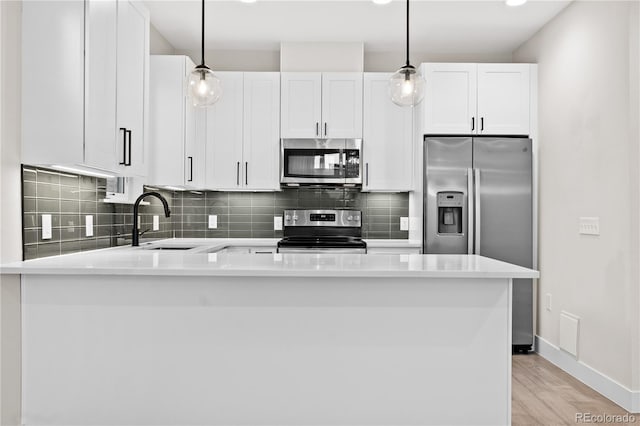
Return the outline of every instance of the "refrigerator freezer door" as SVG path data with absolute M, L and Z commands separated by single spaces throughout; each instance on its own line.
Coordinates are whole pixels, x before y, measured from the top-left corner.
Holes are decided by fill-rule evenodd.
M 423 252 L 427 254 L 468 254 L 469 192 L 468 178 L 472 165 L 472 138 L 468 137 L 425 138 L 425 169 L 424 222 L 424 243 Z
M 476 254 L 531 268 L 533 260 L 532 227 L 532 163 L 531 140 L 526 138 L 487 138 L 474 138 L 473 147 L 474 167 L 476 171 L 475 184 L 476 194 L 475 206 L 476 212 Z M 513 346 L 530 346 L 533 342 L 532 280 L 514 280 L 513 289 Z

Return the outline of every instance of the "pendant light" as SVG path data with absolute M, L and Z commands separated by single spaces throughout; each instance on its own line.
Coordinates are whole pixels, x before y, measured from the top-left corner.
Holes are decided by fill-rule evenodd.
M 409 57 L 409 0 L 406 0 L 406 63 L 395 73 L 391 77 L 389 83 L 389 93 L 392 101 L 399 106 L 414 106 L 420 103 L 424 97 L 425 87 L 425 83 L 423 79 L 417 72 L 415 68 L 410 64 Z
M 201 52 L 201 63 L 195 67 L 189 75 L 187 82 L 187 87 L 188 95 L 193 105 L 197 107 L 207 107 L 212 105 L 219 100 L 222 94 L 222 89 L 220 81 L 210 68 L 205 65 L 205 0 L 202 0 L 202 29 Z

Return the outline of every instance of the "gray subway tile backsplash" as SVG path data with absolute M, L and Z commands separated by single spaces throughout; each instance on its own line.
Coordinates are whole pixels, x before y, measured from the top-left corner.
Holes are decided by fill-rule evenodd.
M 282 215 L 284 210 L 313 208 L 340 209 L 349 208 L 363 211 L 363 237 L 373 239 L 408 239 L 408 232 L 399 230 L 400 217 L 408 215 L 408 193 L 364 193 L 352 188 L 329 189 L 309 188 L 292 188 L 277 192 L 235 192 L 197 191 L 173 192 L 160 190 L 170 204 L 171 218 L 165 218 L 161 202 L 152 196 L 146 199 L 151 205 L 140 207 L 142 242 L 146 239 L 174 238 L 281 238 L 282 231 L 273 231 L 273 217 Z M 106 179 L 75 175 L 31 166 L 23 166 L 23 258 L 28 259 L 103 248 L 131 243 L 132 205 L 101 202 L 105 197 Z M 52 214 L 52 239 L 42 240 L 41 214 Z M 85 215 L 93 216 L 95 234 L 91 237 L 85 237 Z M 208 229 L 208 215 L 217 215 L 217 229 Z M 154 215 L 160 216 L 160 231 L 151 231 Z

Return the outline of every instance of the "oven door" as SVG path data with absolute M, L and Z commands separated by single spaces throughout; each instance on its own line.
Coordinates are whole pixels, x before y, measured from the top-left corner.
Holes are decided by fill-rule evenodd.
M 361 145 L 361 140 L 329 139 L 325 140 L 303 139 L 283 139 L 281 143 L 281 156 L 280 167 L 281 171 L 280 182 L 284 184 L 358 184 L 362 183 L 360 159 Z

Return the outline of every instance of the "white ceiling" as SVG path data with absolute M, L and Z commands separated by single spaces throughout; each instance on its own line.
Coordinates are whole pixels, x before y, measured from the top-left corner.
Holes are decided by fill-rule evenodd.
M 331 41 L 365 42 L 365 51 L 392 51 L 404 48 L 405 16 L 405 1 L 397 0 L 383 6 L 374 4 L 369 0 L 293 0 L 285 1 L 259 0 L 251 5 L 235 0 L 206 0 L 206 37 L 207 49 L 277 50 L 281 41 L 296 42 Z M 531 0 L 525 5 L 513 8 L 505 5 L 504 1 L 459 1 L 451 0 L 435 1 L 413 1 L 411 5 L 411 45 L 413 51 L 455 54 L 459 53 L 496 54 L 510 53 L 571 2 L 563 0 Z M 198 50 L 200 46 L 200 25 L 201 2 L 196 0 L 146 0 L 146 4 L 150 10 L 152 23 L 177 50 Z

